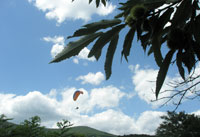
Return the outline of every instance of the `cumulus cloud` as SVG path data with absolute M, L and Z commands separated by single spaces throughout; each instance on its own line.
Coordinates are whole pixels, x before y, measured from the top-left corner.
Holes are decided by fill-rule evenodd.
M 200 110 L 196 110 L 198 111 L 192 112 L 192 114 L 200 116 Z
M 105 7 L 101 4 L 99 8 L 96 8 L 95 2 L 93 2 L 90 4 L 89 5 L 87 0 L 77 0 L 73 2 L 70 0 L 50 0 L 52 1 L 46 0 L 28 0 L 28 1 L 40 10 L 44 12 L 47 19 L 52 19 L 56 20 L 59 24 L 63 22 L 67 19 L 81 19 L 85 21 L 86 21 L 90 20 L 92 15 L 95 14 L 102 16 L 108 15 L 108 14 L 112 13 L 115 8 L 115 6 L 110 3 L 107 3 L 107 6 Z
M 77 126 L 79 125 L 92 127 L 100 130 L 119 135 L 128 134 L 154 134 L 155 130 L 161 121 L 159 117 L 165 113 L 161 112 L 151 111 L 146 111 L 140 114 L 140 116 L 136 118 L 127 115 L 118 109 L 119 103 L 122 97 L 124 97 L 126 93 L 122 92 L 117 88 L 113 86 L 106 86 L 108 87 L 93 89 L 89 92 L 84 89 L 79 89 L 85 93 L 79 97 L 77 101 L 72 101 L 73 94 L 77 89 L 75 88 L 69 88 L 58 91 L 54 89 L 48 93 L 44 94 L 38 91 L 34 91 L 30 92 L 25 95 L 4 94 L 0 93 L 0 114 L 4 113 L 6 116 L 14 118 L 14 122 L 18 123 L 33 116 L 37 115 L 41 117 L 42 121 L 42 125 L 49 127 L 56 127 L 56 122 L 60 121 L 63 119 L 67 119 L 73 123 Z M 93 111 L 94 108 L 99 109 L 99 111 L 95 113 Z M 78 105 L 79 109 L 75 109 Z
M 164 104 L 168 99 L 169 98 L 164 98 L 164 99 L 153 102 L 151 101 L 156 99 L 155 94 L 156 80 L 158 72 L 158 69 L 146 68 L 140 68 L 140 66 L 138 64 L 134 66 L 130 64 L 129 68 L 133 73 L 132 80 L 134 87 L 135 90 L 138 96 L 143 100 L 149 104 L 150 104 L 155 108 L 159 106 Z M 192 85 L 199 82 L 199 80 L 198 78 L 189 83 L 185 85 L 183 85 L 175 89 L 171 86 L 174 84 L 168 84 L 171 83 L 178 83 L 183 82 L 183 81 L 179 74 L 174 74 L 176 75 L 172 76 L 167 75 L 164 83 L 161 90 L 158 98 L 169 97 L 173 95 L 174 94 L 174 90 L 178 90 L 180 91 L 187 88 Z M 194 90 L 198 92 L 198 89 L 200 89 L 199 83 L 198 85 L 194 87 L 189 91 L 185 94 L 185 96 L 182 101 L 183 102 L 189 100 L 186 98 L 192 98 L 197 94 L 194 94 Z M 200 68 L 200 64 L 196 65 L 196 66 L 194 74 L 193 72 L 192 75 L 193 77 L 195 77 L 199 76 Z M 180 100 L 180 96 L 176 96 L 173 98 L 173 102 L 177 102 Z M 186 78 L 191 75 L 185 75 Z M 168 102 L 168 104 L 172 104 L 172 100 L 171 102 Z M 163 91 L 167 91 L 168 92 L 163 92 Z
M 154 107 L 158 107 L 158 106 L 163 104 L 166 100 L 159 100 L 155 102 L 152 102 L 152 100 L 155 100 L 155 94 L 156 80 L 158 72 L 159 71 L 155 69 L 147 68 L 141 69 L 139 65 L 135 65 L 137 66 L 129 66 L 129 69 L 133 71 L 132 81 L 133 83 L 135 88 L 134 88 L 140 98 L 149 104 L 150 104 Z M 162 88 L 162 92 L 163 91 L 166 89 L 173 89 L 165 84 L 172 80 L 167 76 L 164 84 Z M 159 98 L 160 98 L 172 95 L 171 94 L 171 92 L 165 92 L 161 94 L 159 94 Z
M 62 36 L 57 36 L 51 37 L 47 36 L 49 37 L 44 37 L 43 39 L 44 41 L 53 43 L 52 49 L 51 50 L 51 54 L 52 58 L 53 58 L 64 49 L 64 37 Z
M 91 90 L 90 98 L 90 102 L 89 103 L 94 106 L 96 106 L 100 108 L 106 108 L 117 107 L 119 105 L 120 99 L 126 95 L 125 93 L 120 91 L 121 90 L 113 86 L 108 86 L 106 87 L 100 88 L 96 88 Z
M 75 64 L 79 64 L 79 60 L 85 60 L 93 62 L 96 60 L 95 57 L 88 58 L 88 55 L 90 51 L 87 47 L 86 47 L 82 49 L 78 55 L 79 56 L 76 56 L 73 60 L 73 61 Z
M 105 77 L 103 73 L 102 72 L 92 73 L 91 72 L 86 75 L 80 76 L 75 79 L 78 80 L 82 80 L 81 84 L 82 82 L 82 84 L 86 84 L 89 83 L 87 84 L 97 85 L 101 84 L 101 82 L 105 80 Z

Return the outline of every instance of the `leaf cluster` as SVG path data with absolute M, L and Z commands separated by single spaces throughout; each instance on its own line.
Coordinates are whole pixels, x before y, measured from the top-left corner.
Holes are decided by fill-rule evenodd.
M 97 9 L 98 8 L 101 2 L 104 6 L 106 6 L 106 2 L 109 0 L 97 0 L 95 1 L 96 5 Z M 92 1 L 94 0 L 89 0 L 89 5 Z M 71 1 L 73 2 L 74 0 Z
M 137 40 L 141 42 L 141 46 L 145 52 L 149 55 L 153 54 L 157 65 L 160 68 L 157 77 L 155 94 L 157 99 L 164 82 L 170 65 L 172 63 L 172 59 L 175 59 L 176 65 L 178 69 L 179 73 L 183 80 L 185 80 L 185 69 L 187 69 L 189 74 L 195 68 L 195 64 L 199 61 L 200 57 L 200 17 L 197 13 L 200 9 L 198 4 L 200 0 L 126 0 L 128 1 L 118 4 L 122 5 L 117 9 L 121 12 L 111 20 L 103 20 L 84 25 L 71 36 L 67 38 L 80 37 L 79 40 L 68 43 L 64 50 L 55 57 L 50 63 L 59 62 L 63 60 L 79 54 L 80 51 L 94 41 L 95 43 L 90 51 L 88 57 L 94 56 L 97 60 L 100 58 L 102 50 L 108 43 L 108 47 L 104 67 L 106 75 L 106 79 L 109 79 L 112 73 L 112 63 L 118 42 L 120 31 L 129 25 L 129 30 L 125 36 L 121 52 L 121 56 L 125 58 L 128 62 L 128 56 L 129 56 L 135 34 L 137 34 Z M 164 44 L 168 44 L 169 49 L 168 53 L 163 57 L 162 49 Z M 168 4 L 169 6 L 163 7 L 164 4 Z M 100 0 L 96 2 L 98 7 Z
M 164 120 L 163 121 L 157 129 L 156 134 L 159 137 L 194 137 L 199 137 L 200 135 L 200 117 L 193 114 L 187 114 L 184 112 L 174 113 L 176 112 L 168 112 L 167 115 L 160 117 Z
M 57 125 L 59 129 L 55 130 L 51 130 L 44 128 L 46 127 L 41 126 L 41 120 L 39 116 L 36 116 L 32 117 L 28 120 L 24 120 L 20 125 L 16 125 L 9 122 L 11 119 L 2 114 L 0 117 L 0 137 L 63 137 L 67 135 L 67 136 L 74 137 L 84 137 L 84 135 L 78 134 L 68 134 L 68 129 L 74 124 L 71 124 L 68 120 L 64 120 L 60 122 L 57 122 Z

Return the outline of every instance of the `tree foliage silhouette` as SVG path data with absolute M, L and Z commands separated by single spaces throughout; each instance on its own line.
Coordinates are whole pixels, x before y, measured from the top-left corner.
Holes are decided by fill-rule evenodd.
M 67 136 L 72 137 L 85 137 L 85 136 L 81 134 L 71 133 L 69 134 L 68 132 L 70 128 L 73 124 L 71 124 L 68 120 L 64 120 L 60 122 L 57 122 L 58 129 L 52 129 L 46 128 L 43 126 L 41 126 L 41 120 L 39 116 L 34 116 L 27 120 L 27 119 L 20 123 L 19 125 L 8 122 L 13 119 L 12 118 L 8 118 L 3 114 L 1 115 L 0 116 L 0 137 L 63 137 Z
M 178 113 L 172 112 L 168 112 L 166 116 L 164 116 L 160 117 L 164 120 L 157 129 L 156 134 L 159 137 L 199 137 L 200 135 L 200 117 L 193 114 L 186 114 L 185 112 L 181 112 L 177 114 Z
M 198 13 L 200 9 L 199 4 L 199 0 L 127 0 L 118 4 L 121 6 L 117 9 L 121 12 L 110 20 L 103 20 L 84 25 L 79 29 L 75 31 L 73 35 L 67 38 L 80 37 L 80 39 L 68 43 L 64 50 L 55 57 L 50 63 L 59 62 L 74 56 L 78 55 L 80 51 L 94 41 L 95 42 L 89 53 L 88 57 L 94 56 L 97 60 L 99 59 L 103 48 L 108 44 L 108 47 L 104 66 L 106 77 L 106 79 L 109 79 L 112 73 L 112 63 L 116 48 L 118 44 L 119 36 L 124 37 L 118 34 L 126 27 L 130 27 L 124 39 L 123 46 L 121 52 L 121 56 L 125 58 L 128 62 L 128 58 L 134 37 L 136 37 L 135 32 L 137 35 L 137 40 L 141 42 L 141 46 L 145 52 L 149 55 L 153 54 L 157 65 L 159 66 L 159 70 L 156 81 L 155 95 L 157 99 L 167 74 L 169 67 L 172 63 L 176 63 L 180 75 L 183 81 L 187 80 L 185 73 L 186 69 L 189 75 L 195 68 L 195 64 L 200 61 L 200 16 Z M 169 50 L 165 56 L 161 49 L 167 44 Z M 106 0 L 96 0 L 96 6 L 99 7 L 100 3 L 106 4 Z M 89 4 L 94 1 L 89 0 Z

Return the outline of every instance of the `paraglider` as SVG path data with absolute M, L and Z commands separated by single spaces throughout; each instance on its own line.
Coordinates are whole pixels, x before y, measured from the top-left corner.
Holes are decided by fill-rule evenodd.
M 76 101 L 81 93 L 82 94 L 84 93 L 82 91 L 76 91 L 73 96 L 73 100 Z

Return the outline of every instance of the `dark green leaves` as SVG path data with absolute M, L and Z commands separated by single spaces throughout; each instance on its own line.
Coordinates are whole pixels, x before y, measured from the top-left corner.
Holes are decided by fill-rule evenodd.
M 154 27 L 152 39 L 152 44 L 155 60 L 158 66 L 160 66 L 162 62 L 163 58 L 162 57 L 161 51 L 160 51 L 162 43 L 162 32 L 164 27 L 167 23 L 168 22 L 173 11 L 173 8 L 170 8 L 162 14 L 158 19 L 156 23 L 156 26 Z
M 182 63 L 182 50 L 179 50 L 176 57 L 176 62 L 179 72 L 179 73 L 184 80 L 185 80 L 185 73 Z
M 108 0 L 96 0 L 96 7 L 98 8 L 100 4 L 100 1 L 105 7 L 106 5 L 106 1 Z M 89 5 L 92 1 L 94 0 L 89 0 Z M 74 1 L 75 0 L 73 0 L 73 1 Z
M 171 62 L 173 55 L 175 51 L 176 50 L 170 50 L 167 54 L 160 67 L 160 70 L 159 70 L 156 82 L 156 98 L 157 100 L 160 91 L 163 84 L 168 71 L 169 66 Z
M 128 62 L 128 58 L 127 57 L 129 56 L 131 47 L 132 46 L 132 42 L 134 37 L 135 32 L 135 28 L 131 28 L 127 34 L 124 41 L 123 48 L 122 52 L 121 53 L 123 58 L 123 55 Z
M 112 19 L 114 20 L 102 20 L 98 22 L 91 23 L 83 26 L 84 27 L 74 32 L 76 33 L 72 34 L 74 35 L 72 36 L 67 37 L 70 38 L 80 36 L 87 35 L 95 32 L 101 29 L 105 29 L 111 27 L 120 23 L 121 23 L 121 20 L 117 19 Z
M 99 7 L 100 1 L 101 0 L 96 0 L 96 7 Z
M 104 67 L 106 75 L 106 79 L 109 79 L 110 75 L 111 77 L 112 71 L 112 64 L 114 55 L 117 45 L 119 37 L 119 34 L 116 34 L 112 39 L 110 43 L 107 51 L 105 64 Z
M 192 7 L 193 9 L 192 4 L 192 0 L 182 0 L 181 4 L 180 5 L 177 9 L 177 11 L 176 11 L 172 20 L 172 26 L 174 27 L 179 26 L 183 26 L 181 25 L 185 24 L 186 21 L 191 17 L 192 13 Z
M 106 5 L 106 0 L 101 0 L 101 2 L 102 2 L 105 7 Z
M 200 24 L 199 26 L 200 22 L 200 15 L 198 15 L 195 19 L 194 23 L 193 24 L 193 32 L 195 40 L 200 44 Z
M 120 3 L 120 7 L 117 8 L 121 11 L 114 19 L 110 20 L 102 20 L 98 22 L 94 22 L 83 26 L 79 29 L 75 31 L 73 35 L 67 38 L 81 37 L 78 41 L 70 42 L 64 50 L 54 58 L 52 62 L 58 62 L 76 55 L 85 47 L 89 45 L 92 42 L 96 40 L 89 53 L 88 57 L 94 56 L 97 60 L 100 58 L 103 47 L 109 43 L 107 51 L 106 56 L 104 67 L 106 75 L 106 80 L 110 77 L 112 73 L 112 65 L 113 59 L 118 42 L 119 36 L 120 31 L 125 28 L 126 25 L 130 27 L 130 28 L 125 36 L 123 43 L 123 48 L 121 51 L 121 56 L 125 58 L 128 62 L 128 58 L 131 49 L 133 40 L 135 36 L 135 33 L 137 33 L 137 40 L 140 41 L 142 47 L 144 51 L 149 50 L 147 55 L 154 53 L 155 61 L 160 68 L 157 78 L 156 85 L 156 98 L 157 98 L 166 77 L 171 60 L 176 50 L 176 65 L 178 69 L 180 76 L 185 80 L 185 69 L 188 69 L 188 74 L 195 68 L 195 63 L 200 60 L 200 15 L 197 15 L 199 9 L 198 1 L 190 0 L 127 0 L 124 2 Z M 136 6 L 143 7 L 144 13 L 142 14 L 137 14 L 139 16 L 131 16 L 136 14 L 131 12 Z M 107 0 L 89 0 L 89 3 L 94 2 L 96 3 L 96 7 L 100 7 L 100 4 L 106 5 Z M 169 49 L 169 51 L 163 60 L 162 47 L 166 45 L 166 41 Z M 163 4 L 168 4 L 168 6 L 163 6 Z M 128 17 L 132 17 L 130 21 Z M 122 24 L 123 20 L 126 24 Z M 139 13 L 139 10 L 134 10 Z M 180 31 L 173 31 L 178 30 Z
M 103 33 L 101 32 L 97 32 L 99 33 L 95 33 L 93 34 L 87 35 L 78 40 L 74 42 L 70 42 L 64 49 L 62 52 L 57 55 L 56 56 L 50 63 L 57 62 L 59 62 L 65 59 L 69 58 L 73 56 L 78 55 L 78 54 L 83 48 L 87 46 L 98 37 Z
M 101 54 L 101 51 L 105 44 L 106 45 L 113 37 L 114 36 L 116 35 L 114 34 L 118 34 L 123 27 L 124 29 L 125 25 L 123 24 L 115 27 L 114 27 L 110 30 L 101 35 L 99 39 L 97 40 L 95 44 L 92 48 L 88 56 L 89 57 L 96 56 L 94 57 L 98 60 Z
M 188 69 L 188 73 L 190 73 L 195 64 L 195 58 L 194 53 L 190 50 L 185 50 L 187 51 L 183 53 L 182 56 L 182 60 L 184 64 L 187 68 Z

